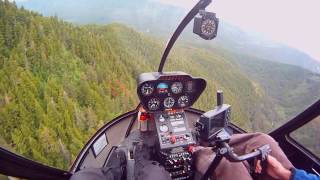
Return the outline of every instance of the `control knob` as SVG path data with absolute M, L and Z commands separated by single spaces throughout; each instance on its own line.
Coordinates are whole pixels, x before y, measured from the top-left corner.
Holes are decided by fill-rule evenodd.
M 170 142 L 173 144 L 176 143 L 176 136 L 174 135 L 173 134 L 170 138 Z

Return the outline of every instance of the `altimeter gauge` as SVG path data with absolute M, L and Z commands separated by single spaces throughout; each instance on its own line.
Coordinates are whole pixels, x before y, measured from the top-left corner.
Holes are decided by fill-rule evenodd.
M 180 82 L 174 82 L 171 86 L 171 90 L 174 94 L 178 94 L 182 92 L 183 88 L 183 84 Z
M 153 98 L 149 100 L 148 103 L 148 108 L 149 110 L 153 110 L 154 111 L 159 109 L 160 105 L 160 101 L 156 98 Z

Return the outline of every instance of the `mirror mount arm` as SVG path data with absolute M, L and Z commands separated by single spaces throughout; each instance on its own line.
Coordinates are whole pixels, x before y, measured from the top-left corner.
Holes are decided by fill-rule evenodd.
M 158 72 L 162 73 L 166 60 L 174 44 L 182 32 L 185 28 L 190 22 L 199 12 L 200 10 L 204 10 L 212 1 L 213 0 L 200 0 L 190 11 L 181 22 L 168 42 L 164 52 L 163 53 L 161 60 L 161 61 L 158 68 Z

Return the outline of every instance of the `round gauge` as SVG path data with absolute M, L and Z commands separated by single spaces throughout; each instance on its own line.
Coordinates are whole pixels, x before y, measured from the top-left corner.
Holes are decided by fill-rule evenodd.
M 183 84 L 180 82 L 174 82 L 171 87 L 171 91 L 175 94 L 178 94 L 182 92 L 183 88 Z
M 181 96 L 178 100 L 178 105 L 181 107 L 186 107 L 189 103 L 189 97 L 185 95 L 186 96 Z
M 147 83 L 146 83 L 141 87 L 141 91 L 142 95 L 147 96 L 152 94 L 154 89 L 154 88 L 151 84 Z
M 213 35 L 215 33 L 216 27 L 215 21 L 211 19 L 206 19 L 202 21 L 201 28 L 201 33 L 206 36 L 209 37 Z
M 160 102 L 157 98 L 153 98 L 149 100 L 148 104 L 148 108 L 151 110 L 155 110 L 159 109 Z
M 164 99 L 164 106 L 167 108 L 172 108 L 175 102 L 174 98 L 170 97 L 168 97 Z
M 166 125 L 163 125 L 159 126 L 160 131 L 163 132 L 167 132 L 169 129 L 170 128 Z

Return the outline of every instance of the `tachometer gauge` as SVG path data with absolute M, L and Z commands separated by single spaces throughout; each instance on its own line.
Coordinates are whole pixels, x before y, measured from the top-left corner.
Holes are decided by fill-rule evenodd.
M 171 87 L 171 91 L 175 94 L 178 94 L 182 92 L 183 88 L 183 84 L 180 82 L 174 82 Z
M 178 104 L 180 107 L 184 107 L 188 106 L 189 102 L 189 97 L 185 95 L 186 96 L 181 96 L 178 100 Z
M 160 102 L 157 98 L 153 98 L 149 100 L 148 104 L 148 108 L 151 110 L 155 110 L 159 109 L 160 103 Z
M 142 95 L 147 96 L 152 94 L 154 89 L 154 88 L 151 84 L 147 83 L 146 83 L 141 87 L 141 91 Z
M 168 108 L 172 108 L 173 107 L 175 102 L 174 98 L 170 97 L 168 97 L 164 99 L 164 107 Z

